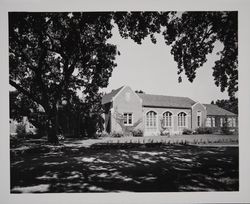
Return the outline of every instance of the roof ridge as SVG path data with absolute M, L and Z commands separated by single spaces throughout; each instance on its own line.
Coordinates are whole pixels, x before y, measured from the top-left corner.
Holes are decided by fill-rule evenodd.
M 189 97 L 185 96 L 176 96 L 168 95 L 158 94 L 154 94 L 140 93 L 136 93 L 139 95 L 145 95 L 158 96 L 165 96 L 170 97 L 183 98 L 188 98 L 195 102 L 194 100 Z

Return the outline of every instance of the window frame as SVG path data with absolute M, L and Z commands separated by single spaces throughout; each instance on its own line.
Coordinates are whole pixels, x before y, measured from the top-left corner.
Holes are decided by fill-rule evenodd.
M 183 112 L 179 112 L 177 115 L 177 123 L 178 127 L 187 127 L 187 113 L 182 111 Z
M 124 121 L 123 119 L 123 124 L 126 126 L 133 126 L 133 113 L 131 112 L 125 112 L 123 113 L 123 117 Z M 130 116 L 131 114 L 131 118 Z M 131 119 L 131 123 L 130 121 Z
M 163 127 L 165 128 L 172 127 L 173 123 L 173 113 L 169 111 L 165 111 L 162 115 L 163 116 L 162 120 L 163 118 Z
M 201 116 L 201 111 L 197 111 L 197 127 L 201 127 L 201 118 L 202 114 Z
M 149 129 L 156 129 L 157 127 L 157 112 L 156 112 L 152 110 L 151 110 L 147 112 L 146 115 L 146 128 Z M 155 113 L 153 114 L 150 113 Z

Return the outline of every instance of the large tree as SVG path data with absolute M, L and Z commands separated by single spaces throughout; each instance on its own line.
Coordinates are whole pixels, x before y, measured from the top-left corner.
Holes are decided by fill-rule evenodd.
M 53 142 L 57 141 L 55 130 L 57 106 L 63 98 L 67 99 L 76 96 L 77 90 L 81 90 L 87 108 L 91 106 L 93 98 L 100 98 L 99 88 L 107 87 L 113 69 L 116 65 L 114 61 L 117 53 L 116 46 L 108 43 L 108 39 L 112 37 L 112 29 L 115 22 L 118 26 L 120 34 L 124 39 L 129 37 L 139 44 L 149 35 L 153 43 L 157 43 L 156 33 L 161 33 L 164 37 L 166 44 L 171 46 L 171 53 L 177 63 L 179 78 L 180 82 L 183 70 L 191 83 L 195 78 L 197 69 L 201 67 L 206 61 L 208 53 L 212 53 L 216 41 L 220 41 L 224 45 L 223 50 L 219 53 L 220 59 L 215 62 L 213 74 L 216 85 L 223 91 L 227 89 L 229 96 L 233 98 L 238 89 L 238 46 L 237 23 L 237 12 L 132 12 L 77 12 L 75 13 L 9 13 L 9 53 L 10 75 L 10 84 L 34 103 L 42 106 L 47 116 L 50 131 L 49 140 Z
M 62 98 L 69 98 L 69 95 L 76 95 L 77 90 L 81 90 L 86 103 L 99 95 L 99 88 L 107 87 L 109 76 L 110 78 L 113 69 L 116 65 L 114 61 L 116 54 L 116 46 L 108 43 L 107 41 L 112 35 L 111 13 L 74 13 L 9 13 L 9 61 L 10 69 L 9 83 L 33 102 L 42 106 L 47 116 L 48 138 L 50 142 L 57 142 L 56 130 L 57 110 Z

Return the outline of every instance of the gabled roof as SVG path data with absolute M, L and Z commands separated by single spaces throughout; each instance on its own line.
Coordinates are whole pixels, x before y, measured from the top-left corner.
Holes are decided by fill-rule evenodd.
M 121 87 L 115 90 L 113 90 L 109 93 L 104 95 L 102 99 L 102 104 L 105 104 L 111 102 L 113 97 L 117 94 L 118 94 L 118 93 L 124 86 Z
M 196 102 L 187 97 L 166 96 L 162 95 L 158 95 L 144 94 L 138 93 L 138 95 L 142 100 L 142 105 L 144 106 L 159 107 L 163 107 L 182 108 L 191 108 L 192 105 Z
M 237 115 L 233 113 L 224 109 L 219 107 L 219 106 L 212 104 L 202 104 L 206 107 L 207 113 L 207 115 L 211 115 L 224 116 L 235 116 Z

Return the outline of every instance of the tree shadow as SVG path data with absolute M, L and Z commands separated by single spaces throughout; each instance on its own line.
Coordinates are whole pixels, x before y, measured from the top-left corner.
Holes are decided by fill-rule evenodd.
M 79 147 L 80 148 L 73 148 L 61 146 L 55 147 L 41 146 L 39 151 L 34 149 L 16 154 L 11 154 L 11 192 L 14 193 L 30 192 L 34 193 L 57 192 L 121 192 L 125 191 L 140 192 L 167 192 L 190 191 L 237 191 L 239 188 L 238 177 L 239 179 L 238 168 L 238 148 L 225 148 L 200 147 L 185 145 L 162 145 L 157 147 L 135 147 L 127 149 L 95 149 Z

